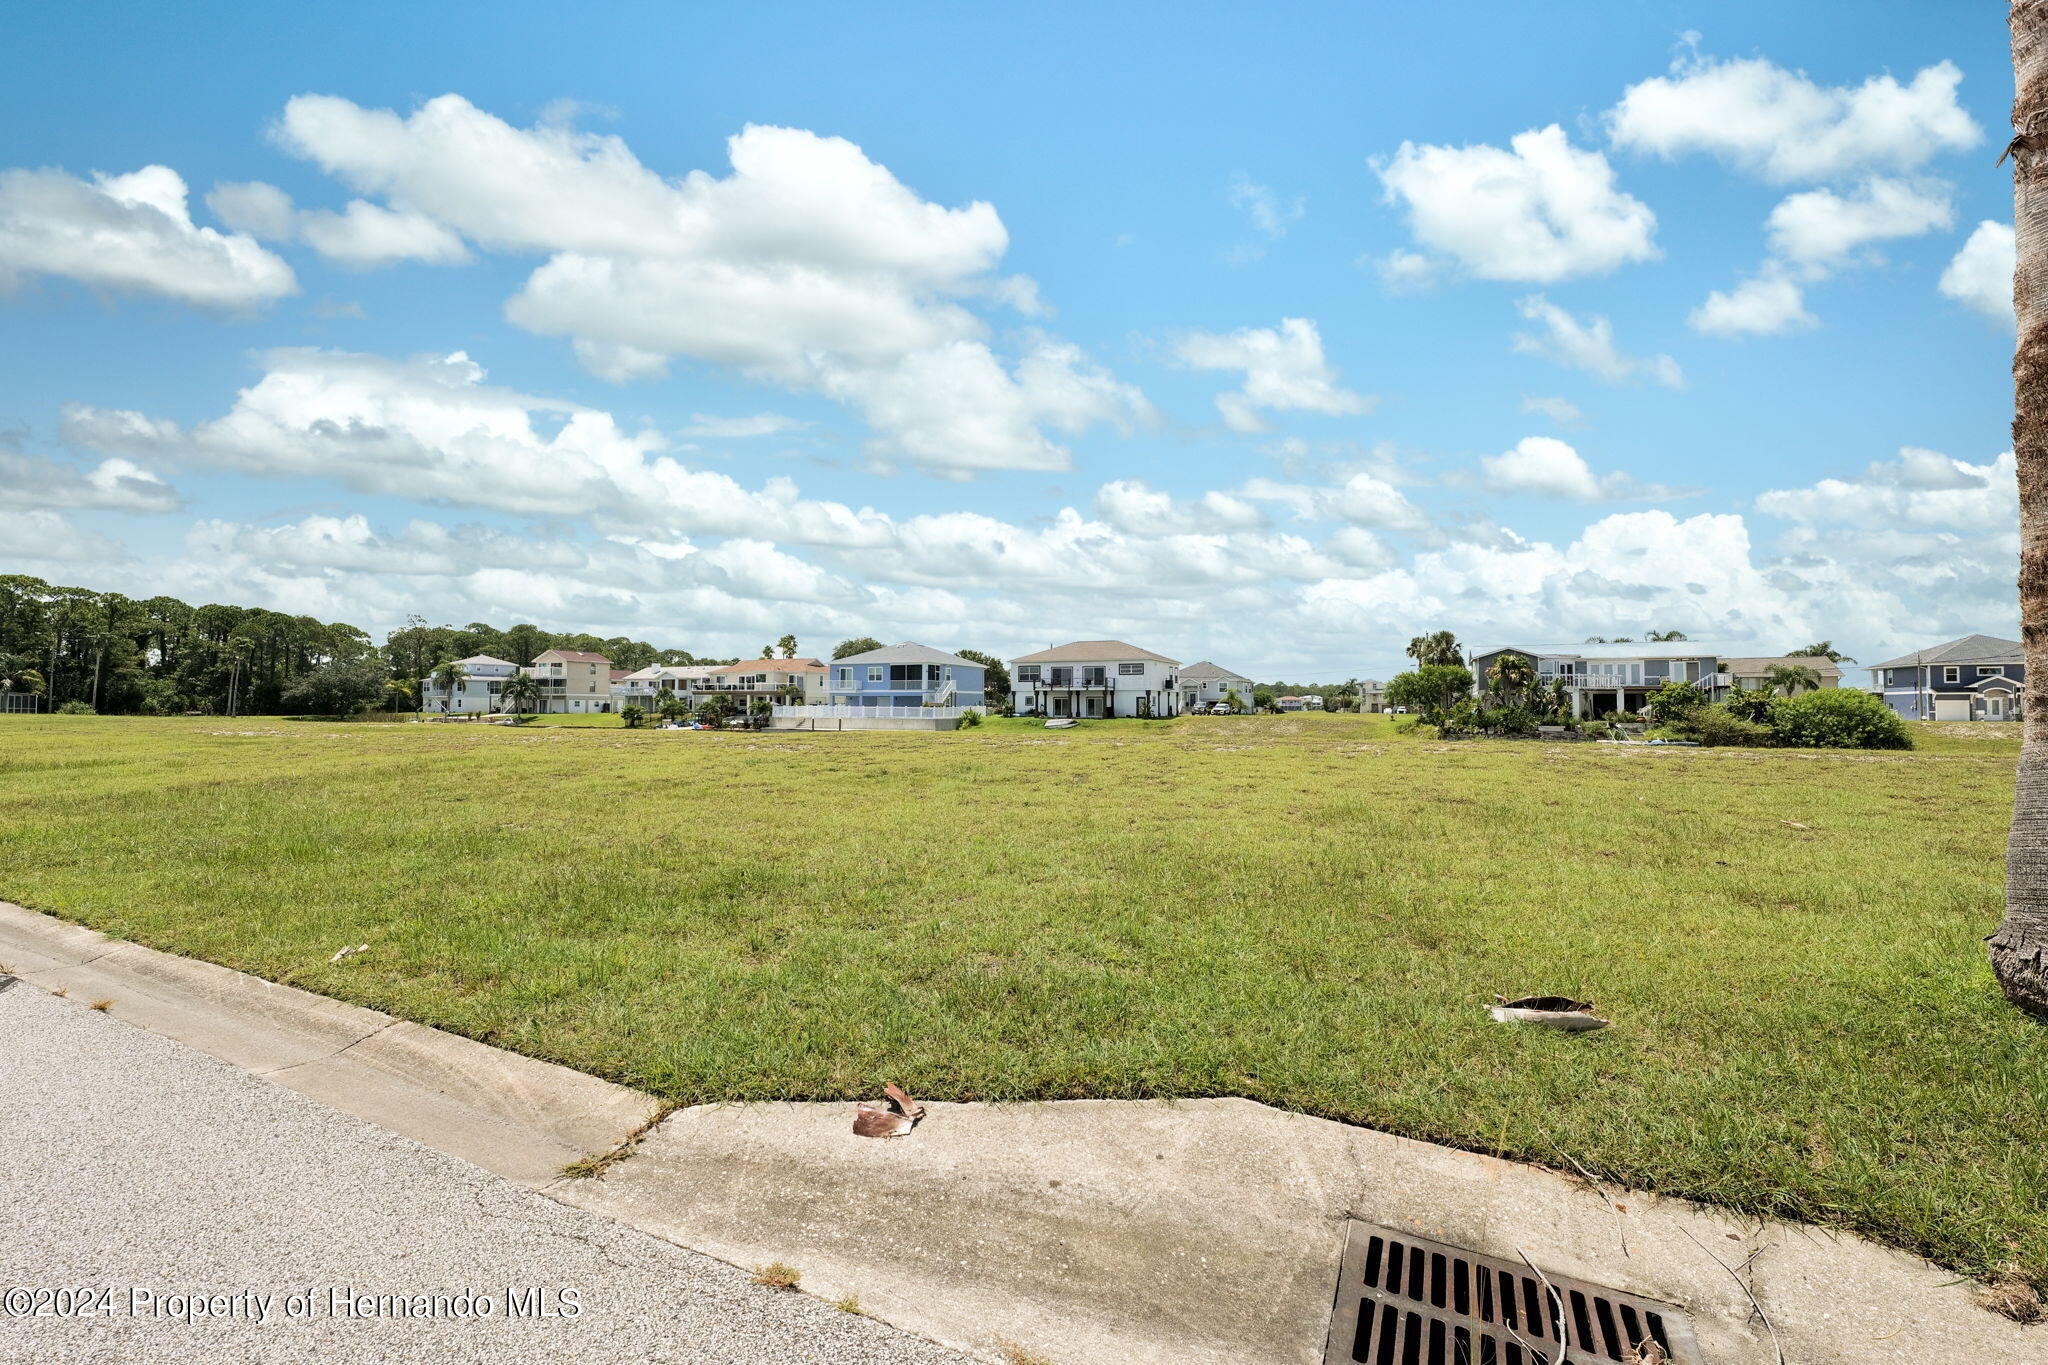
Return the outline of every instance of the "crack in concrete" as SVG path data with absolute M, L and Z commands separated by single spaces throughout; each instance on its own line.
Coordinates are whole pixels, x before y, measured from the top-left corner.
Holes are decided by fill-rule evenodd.
M 259 1070 L 252 1069 L 252 1074 L 268 1077 L 290 1070 L 337 1058 L 356 1046 L 405 1021 L 392 1019 L 347 1043 L 331 1052 L 280 1066 Z

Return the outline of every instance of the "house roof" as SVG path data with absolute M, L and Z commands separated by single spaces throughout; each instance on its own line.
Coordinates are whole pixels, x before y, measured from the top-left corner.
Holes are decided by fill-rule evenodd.
M 1941 663 L 1985 664 L 2025 663 L 2023 648 L 2019 642 L 1980 634 L 1975 634 L 1870 666 L 1875 670 Z
M 609 664 L 609 658 L 598 652 L 552 649 L 542 653 L 537 659 L 552 656 L 566 662 L 584 662 Z
M 491 656 L 481 654 L 454 661 L 459 664 L 466 667 L 478 665 L 512 668 L 518 666 L 509 661 Z
M 1021 664 L 1128 661 L 1133 660 L 1153 660 L 1178 667 L 1178 660 L 1117 640 L 1073 641 L 1042 651 L 1013 658 L 1010 662 Z
M 934 664 L 978 668 L 983 666 L 963 657 L 913 642 L 907 642 L 833 660 L 835 665 L 874 664 Z
M 1589 659 L 1603 660 L 1723 658 L 1752 646 L 1754 642 L 1735 642 L 1703 640 L 1679 641 L 1628 641 L 1604 643 L 1554 644 L 1540 646 L 1504 645 L 1471 652 L 1470 657 L 1475 659 L 1509 651 L 1525 655 L 1533 660 L 1542 658 Z
M 632 671 L 614 667 L 609 670 L 611 681 L 617 682 L 631 675 Z
M 1250 679 L 1221 667 L 1209 661 L 1202 661 L 1180 668 L 1180 676 L 1183 681 L 1203 681 L 1218 680 L 1250 683 Z
M 1722 670 L 1738 676 L 1764 676 L 1772 666 L 1807 666 L 1823 678 L 1833 677 L 1839 679 L 1843 671 L 1825 656 L 1724 657 L 1721 661 Z

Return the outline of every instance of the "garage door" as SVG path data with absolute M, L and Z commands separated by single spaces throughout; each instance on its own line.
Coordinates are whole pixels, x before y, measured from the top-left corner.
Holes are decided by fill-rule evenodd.
M 1971 719 L 1971 705 L 1968 699 L 1947 699 L 1937 698 L 1934 702 L 1934 719 L 1941 721 L 1967 721 Z

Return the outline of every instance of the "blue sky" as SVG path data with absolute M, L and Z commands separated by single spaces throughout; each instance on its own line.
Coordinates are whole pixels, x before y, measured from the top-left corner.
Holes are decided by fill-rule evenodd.
M 1677 629 L 1777 652 L 1826 635 L 1867 661 L 1961 633 L 2013 633 L 2008 182 L 1995 161 L 2011 75 L 1995 6 L 1598 5 L 701 7 L 38 7 L 14 16 L 17 73 L 0 106 L 0 568 L 91 586 L 274 606 L 386 630 L 410 614 L 629 634 L 702 652 L 748 652 L 790 630 L 812 651 L 853 633 L 1001 652 L 1105 635 L 1290 681 L 1389 675 L 1411 634 L 1447 626 L 1476 646 Z

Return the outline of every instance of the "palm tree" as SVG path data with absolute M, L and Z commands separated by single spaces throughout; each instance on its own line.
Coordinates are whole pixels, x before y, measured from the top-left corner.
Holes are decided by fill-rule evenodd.
M 524 673 L 516 673 L 504 683 L 500 695 L 501 705 L 510 704 L 516 714 L 522 715 L 538 707 L 542 700 L 542 690 L 534 676 Z
M 1831 640 L 1823 640 L 1791 652 L 1791 657 L 1823 657 L 1836 664 L 1857 662 L 1853 657 L 1839 652 L 1834 648 Z
M 1440 630 L 1429 634 L 1415 637 L 1410 642 L 1405 652 L 1415 660 L 1418 666 L 1445 665 L 1456 665 L 1462 663 L 1462 650 L 1453 632 L 1446 630 Z
M 1661 631 L 1653 630 L 1647 633 L 1645 639 L 1650 642 L 1685 642 L 1688 638 L 1684 632 L 1675 630 Z
M 460 661 L 449 660 L 442 663 L 432 670 L 430 678 L 435 687 L 441 691 L 441 709 L 444 714 L 448 712 L 456 687 L 467 680 L 469 675 L 464 665 Z
M 1512 702 L 1520 698 L 1535 680 L 1535 668 L 1527 658 L 1518 654 L 1509 653 L 1502 656 L 1493 667 L 1487 670 L 1489 689 L 1505 701 Z
M 2013 291 L 2018 340 L 2014 362 L 2015 419 L 2012 429 L 2020 508 L 2019 606 L 2026 662 L 2022 715 L 2025 726 L 2007 856 L 2008 879 L 2004 920 L 1989 941 L 1990 967 L 2007 997 L 2022 1009 L 2048 1018 L 2048 0 L 2013 0 L 2009 16 L 2017 95 L 2012 112 L 2015 134 L 2006 151 L 2014 161 L 2014 217 L 2017 257 Z
M 664 722 L 678 723 L 687 718 L 690 712 L 690 702 L 672 692 L 663 697 L 656 708 L 659 716 Z
M 1789 697 L 1803 691 L 1818 689 L 1822 684 L 1818 674 L 1812 667 L 1802 664 L 1774 664 L 1767 669 L 1765 675 L 1765 689 Z

